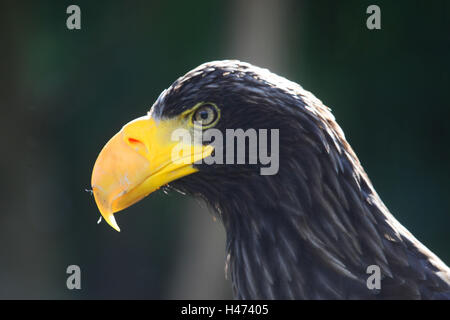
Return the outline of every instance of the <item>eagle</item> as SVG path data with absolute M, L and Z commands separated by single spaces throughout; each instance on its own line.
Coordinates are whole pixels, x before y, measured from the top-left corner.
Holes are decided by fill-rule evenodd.
M 383 203 L 328 107 L 299 85 L 260 67 L 235 60 L 206 62 L 178 79 L 158 97 L 147 114 L 126 124 L 102 149 L 93 167 L 91 184 L 96 203 L 102 216 L 116 231 L 120 230 L 113 214 L 134 204 L 161 187 L 172 189 L 204 200 L 223 223 L 226 233 L 226 267 L 230 274 L 234 297 L 240 299 L 450 299 L 450 269 L 396 220 Z M 211 140 L 195 138 L 195 132 L 205 133 L 212 129 L 226 137 L 227 130 L 270 130 L 277 130 L 277 135 L 271 137 L 269 152 L 279 160 L 275 174 L 261 174 L 268 163 L 247 161 L 255 151 L 246 136 L 245 153 L 246 161 L 206 161 L 220 154 L 232 160 L 236 160 L 236 148 L 222 148 Z M 178 130 L 194 134 L 194 139 L 175 140 L 174 133 Z

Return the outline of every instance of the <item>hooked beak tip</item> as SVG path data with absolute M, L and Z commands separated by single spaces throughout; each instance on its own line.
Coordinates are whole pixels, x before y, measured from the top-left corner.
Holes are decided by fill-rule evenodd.
M 120 228 L 117 223 L 113 214 L 109 214 L 111 215 L 104 215 L 104 217 L 108 224 L 117 231 L 119 232 L 121 231 Z
M 113 209 L 111 208 L 111 204 L 106 201 L 101 195 L 99 190 L 101 190 L 101 188 L 96 187 L 98 186 L 94 186 L 92 187 L 93 191 L 95 200 L 102 216 L 106 221 L 109 225 L 117 231 L 120 232 L 120 228 L 118 225 L 114 216 Z

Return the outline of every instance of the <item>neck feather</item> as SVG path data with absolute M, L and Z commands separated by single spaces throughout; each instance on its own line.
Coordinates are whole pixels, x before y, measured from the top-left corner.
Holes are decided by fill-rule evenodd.
M 408 280 L 410 276 L 416 279 L 432 279 L 435 283 L 439 282 L 433 272 L 442 267 L 448 272 L 444 264 L 415 239 L 408 231 L 399 224 L 386 208 L 376 193 L 353 152 L 347 144 L 334 144 L 328 140 L 328 147 L 318 148 L 302 148 L 300 152 L 286 160 L 280 159 L 280 172 L 274 176 L 256 176 L 246 179 L 244 188 L 239 187 L 243 183 L 238 183 L 232 192 L 223 193 L 221 198 L 217 199 L 215 206 L 223 220 L 227 234 L 227 268 L 231 274 L 233 288 L 237 298 L 282 299 L 300 299 L 397 298 L 416 298 L 422 295 L 421 289 Z M 369 265 L 376 265 L 380 267 L 385 284 L 393 286 L 406 283 L 401 294 L 387 290 L 381 291 L 368 289 L 366 282 L 369 276 L 366 272 Z M 424 263 L 430 267 L 423 268 Z

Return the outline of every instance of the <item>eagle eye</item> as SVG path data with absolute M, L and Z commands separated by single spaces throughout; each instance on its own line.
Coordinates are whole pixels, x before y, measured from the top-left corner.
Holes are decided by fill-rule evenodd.
M 211 103 L 205 103 L 198 107 L 195 111 L 192 117 L 192 122 L 193 120 L 194 124 L 199 124 L 203 127 L 212 127 L 217 121 L 219 116 L 218 107 Z

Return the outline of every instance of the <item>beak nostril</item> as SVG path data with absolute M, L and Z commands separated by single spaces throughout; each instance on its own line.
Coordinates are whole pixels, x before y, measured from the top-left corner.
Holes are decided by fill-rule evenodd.
M 136 151 L 141 150 L 145 150 L 146 153 L 147 151 L 145 145 L 143 142 L 137 139 L 132 138 L 128 138 L 127 140 L 129 145 L 135 149 Z
M 141 144 L 143 143 L 138 140 L 133 138 L 128 138 L 128 142 L 133 145 L 137 144 Z

